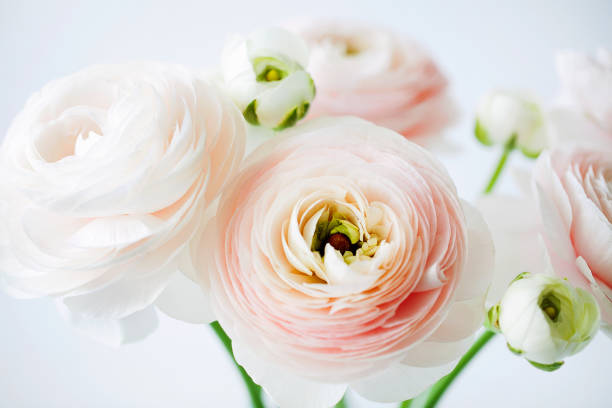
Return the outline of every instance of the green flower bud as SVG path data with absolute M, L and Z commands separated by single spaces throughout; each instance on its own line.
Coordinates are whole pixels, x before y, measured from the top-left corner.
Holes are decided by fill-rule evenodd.
M 305 116 L 315 95 L 314 81 L 304 69 L 308 59 L 308 52 L 304 41 L 298 36 L 280 28 L 271 28 L 254 32 L 246 39 L 237 37 L 230 41 L 223 52 L 221 68 L 224 85 L 248 122 L 254 125 L 260 125 L 269 129 L 280 130 L 294 125 Z
M 511 351 L 524 357 L 533 365 L 541 369 L 551 371 L 560 367 L 565 357 L 575 354 L 584 348 L 592 339 L 599 326 L 600 314 L 596 301 L 591 294 L 580 288 L 573 288 L 567 280 L 543 274 L 522 273 L 513 280 L 498 306 L 498 317 L 499 327 L 506 340 Z

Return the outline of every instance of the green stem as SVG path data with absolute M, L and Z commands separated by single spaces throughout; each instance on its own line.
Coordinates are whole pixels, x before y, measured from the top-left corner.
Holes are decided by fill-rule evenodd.
M 238 369 L 247 388 L 250 396 L 253 408 L 266 408 L 261 397 L 261 387 L 253 382 L 253 381 L 244 368 L 237 363 L 234 357 L 231 340 L 217 321 L 210 324 L 210 325 L 215 333 L 221 341 Z
M 447 389 L 461 372 L 469 363 L 478 352 L 495 336 L 495 332 L 486 330 L 477 340 L 460 360 L 453 370 L 449 374 L 442 378 L 425 392 L 414 399 L 403 402 L 400 406 L 402 408 L 433 408 L 437 403 Z
M 347 408 L 348 406 L 346 402 L 344 395 L 343 398 L 336 404 L 334 408 Z
M 493 189 L 496 183 L 504 168 L 508 158 L 510 154 L 514 149 L 516 144 L 516 136 L 512 136 L 510 140 L 505 144 L 502 154 L 492 175 L 484 191 L 484 194 L 489 194 Z

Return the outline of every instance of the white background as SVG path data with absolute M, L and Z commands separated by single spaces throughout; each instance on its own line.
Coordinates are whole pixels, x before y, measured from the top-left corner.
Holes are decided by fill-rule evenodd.
M 176 0 L 139 2 L 103 1 L 96 3 L 0 0 L 0 135 L 4 135 L 12 117 L 20 110 L 29 95 L 53 78 L 68 74 L 91 64 L 141 59 L 171 61 L 204 68 L 216 63 L 225 37 L 232 32 L 247 32 L 260 25 L 272 24 L 303 16 L 342 16 L 388 26 L 414 38 L 429 48 L 451 80 L 452 90 L 463 112 L 460 122 L 448 132 L 463 150 L 461 157 L 443 156 L 464 198 L 475 199 L 499 153 L 476 145 L 472 135 L 473 110 L 479 96 L 491 87 L 529 88 L 547 102 L 555 96 L 558 84 L 554 66 L 555 49 L 572 48 L 592 52 L 600 45 L 612 49 L 612 1 L 514 1 L 503 4 L 493 1 L 451 2 L 317 1 L 234 2 L 223 0 L 190 3 Z M 246 407 L 248 403 L 240 379 L 208 327 L 192 326 L 162 317 L 159 330 L 143 342 L 118 349 L 108 349 L 76 334 L 60 318 L 49 300 L 18 301 L 0 293 L 0 407 Z M 567 360 L 565 367 L 554 373 L 540 372 L 507 351 L 500 337 L 490 344 L 464 373 L 442 400 L 440 407 L 608 407 L 612 341 L 600 334 L 583 353 Z M 351 395 L 351 406 L 387 406 L 371 404 Z

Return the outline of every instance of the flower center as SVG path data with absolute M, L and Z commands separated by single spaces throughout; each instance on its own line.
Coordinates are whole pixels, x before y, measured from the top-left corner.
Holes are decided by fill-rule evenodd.
M 313 237 L 311 247 L 311 251 L 324 257 L 326 244 L 329 244 L 343 256 L 345 263 L 349 264 L 357 260 L 361 260 L 365 257 L 369 258 L 374 256 L 379 245 L 378 237 L 374 234 L 370 234 L 366 231 L 360 231 L 360 228 L 351 221 L 336 208 L 330 208 L 322 213 L 317 223 Z
M 328 238 L 327 242 L 335 249 L 339 251 L 343 254 L 350 249 L 351 243 L 350 239 L 345 235 L 341 233 L 334 233 Z
M 545 294 L 540 301 L 539 305 L 541 309 L 548 317 L 551 321 L 556 322 L 558 318 L 560 310 L 560 302 L 558 298 L 552 294 Z

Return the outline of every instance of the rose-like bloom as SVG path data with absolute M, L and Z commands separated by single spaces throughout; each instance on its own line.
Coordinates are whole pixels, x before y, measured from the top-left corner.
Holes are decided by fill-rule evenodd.
M 118 344 L 141 337 L 156 326 L 154 303 L 171 315 L 194 321 L 208 320 L 191 309 L 182 308 L 181 300 L 205 301 L 194 283 L 190 247 L 209 206 L 242 160 L 246 133 L 244 119 L 231 101 L 212 84 L 179 66 L 143 63 L 92 67 L 50 83 L 32 97 L 10 127 L 1 149 L 1 170 L 3 221 L 0 261 L 2 281 L 11 295 L 32 297 L 53 296 L 72 322 L 105 342 Z
M 482 99 L 477 109 L 476 118 L 475 135 L 478 140 L 485 145 L 502 144 L 510 143 L 520 149 L 527 156 L 536 158 L 549 143 L 545 123 L 545 117 L 539 105 L 534 99 L 523 93 L 511 91 L 497 90 L 486 94 Z
M 597 331 L 599 322 L 599 309 L 595 300 L 590 293 L 580 288 L 574 288 L 565 280 L 557 277 L 539 273 L 533 274 L 527 272 L 519 275 L 510 285 L 498 306 L 494 308 L 499 329 L 504 336 L 510 349 L 515 353 L 525 358 L 537 367 L 549 371 L 559 368 L 563 363 L 564 358 L 578 353 L 591 341 Z
M 557 69 L 562 87 L 560 101 L 550 114 L 551 120 L 551 126 L 556 143 L 563 145 L 574 144 L 587 145 L 592 148 L 600 144 L 612 144 L 612 52 L 600 48 L 594 57 L 571 51 L 565 51 L 557 54 Z
M 540 209 L 544 238 L 555 273 L 570 280 L 572 284 L 590 291 L 598 301 L 602 314 L 603 326 L 611 336 L 612 324 L 612 146 L 595 151 L 577 149 L 570 152 L 557 150 L 545 155 L 537 162 L 534 174 L 536 194 Z
M 224 85 L 249 123 L 279 130 L 292 126 L 306 114 L 315 95 L 315 87 L 311 77 L 304 69 L 308 61 L 308 49 L 303 40 L 298 36 L 280 28 L 269 28 L 255 31 L 246 38 L 235 36 L 229 40 L 222 54 L 221 71 Z
M 424 137 L 433 135 L 448 125 L 454 117 L 455 108 L 447 92 L 447 81 L 432 58 L 417 45 L 390 32 L 354 23 L 338 21 L 315 21 L 298 25 L 294 28 L 306 41 L 310 49 L 310 58 L 308 68 L 317 86 L 317 95 L 311 108 L 310 117 L 325 115 L 355 115 L 396 131 L 419 142 L 425 142 Z
M 231 186 L 224 192 L 214 224 L 209 229 L 208 252 L 201 250 L 209 264 L 209 275 L 217 318 L 232 340 L 236 357 L 257 383 L 261 384 L 281 407 L 329 407 L 339 400 L 348 386 L 370 400 L 397 401 L 413 397 L 452 369 L 457 358 L 465 352 L 484 317 L 484 295 L 489 284 L 493 253 L 490 235 L 481 217 L 471 206 L 461 201 L 446 171 L 429 153 L 392 131 L 355 118 L 327 118 L 308 122 L 268 142 L 253 153 Z

